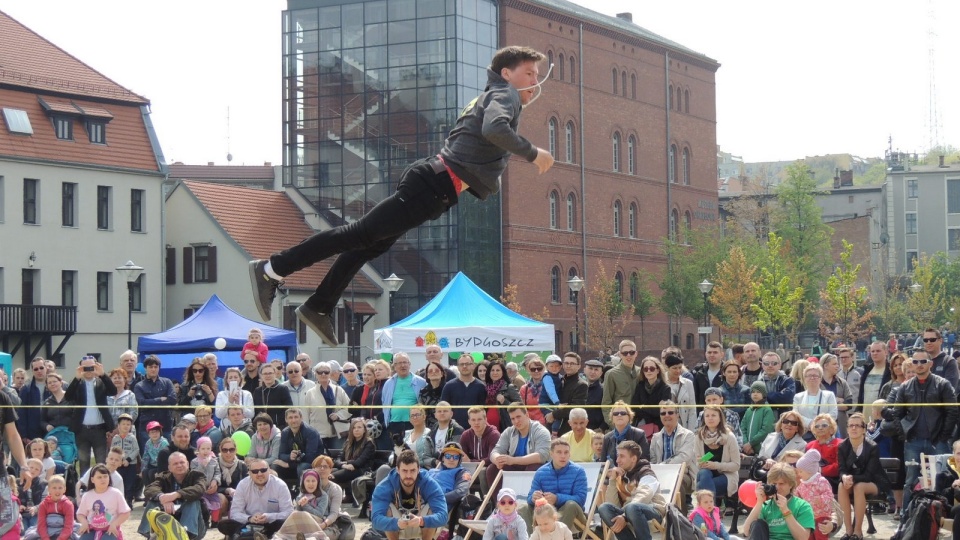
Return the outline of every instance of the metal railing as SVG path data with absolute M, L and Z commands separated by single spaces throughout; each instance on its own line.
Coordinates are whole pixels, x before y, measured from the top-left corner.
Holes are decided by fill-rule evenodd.
M 77 307 L 41 305 L 0 304 L 0 333 L 28 333 L 71 334 L 76 332 L 77 324 Z

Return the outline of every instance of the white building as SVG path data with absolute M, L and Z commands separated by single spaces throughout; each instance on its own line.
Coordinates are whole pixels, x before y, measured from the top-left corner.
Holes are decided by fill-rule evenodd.
M 101 355 L 108 366 L 116 366 L 119 355 L 128 347 L 128 284 L 116 268 L 131 260 L 145 271 L 132 288 L 132 324 L 134 345 L 137 335 L 159 331 L 163 320 L 163 157 L 150 120 L 149 101 L 112 81 L 0 11 L 0 246 L 0 350 L 14 354 L 13 367 L 25 366 L 35 355 L 57 360 L 59 365 L 74 366 L 83 354 Z

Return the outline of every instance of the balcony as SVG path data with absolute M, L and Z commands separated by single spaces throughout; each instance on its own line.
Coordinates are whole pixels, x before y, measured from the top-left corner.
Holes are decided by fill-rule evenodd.
M 56 335 L 71 335 L 76 332 L 77 324 L 77 308 L 60 306 L 9 304 L 0 304 L 0 335 L 44 334 L 49 336 Z

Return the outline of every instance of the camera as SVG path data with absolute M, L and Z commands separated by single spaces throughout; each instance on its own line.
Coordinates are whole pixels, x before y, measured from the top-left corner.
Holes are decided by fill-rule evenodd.
M 87 372 L 91 372 L 95 370 L 95 366 L 83 366 L 83 371 Z
M 764 495 L 768 498 L 775 497 L 777 494 L 777 489 L 775 485 L 771 484 L 763 484 Z
M 416 519 L 416 517 L 413 513 L 407 512 L 402 515 L 401 519 L 404 521 L 410 521 Z
M 202 392 L 203 391 L 202 386 L 203 385 L 197 384 L 193 386 L 193 390 L 198 393 Z

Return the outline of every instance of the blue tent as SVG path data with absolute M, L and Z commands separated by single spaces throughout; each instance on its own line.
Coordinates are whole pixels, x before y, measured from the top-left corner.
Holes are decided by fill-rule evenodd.
M 512 311 L 486 293 L 461 272 L 456 275 L 444 289 L 418 311 L 391 326 L 375 330 L 375 348 L 376 353 L 423 352 L 428 344 L 439 344 L 444 350 L 493 352 L 550 351 L 554 350 L 554 329 L 553 325 L 529 319 Z
M 264 341 L 270 349 L 268 359 L 278 358 L 286 362 L 295 358 L 297 351 L 297 341 L 295 332 L 266 325 L 243 317 L 228 307 L 217 295 L 213 296 L 190 317 L 166 331 L 138 338 L 138 350 L 141 360 L 147 355 L 154 354 L 161 358 L 163 376 L 176 380 L 182 379 L 184 370 L 195 357 L 211 352 L 217 354 L 219 368 L 244 365 L 239 354 L 247 340 L 249 330 L 256 327 L 263 331 Z M 215 345 L 216 338 L 225 338 L 226 344 L 223 350 L 216 350 Z

